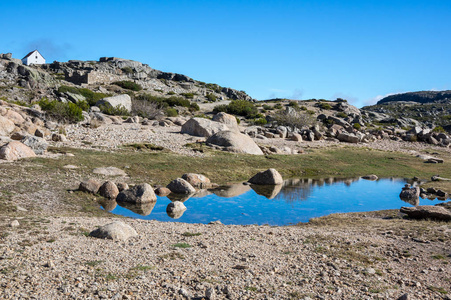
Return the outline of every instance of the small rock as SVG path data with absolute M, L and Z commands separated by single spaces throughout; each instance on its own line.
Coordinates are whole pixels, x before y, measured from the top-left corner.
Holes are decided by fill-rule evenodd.
M 266 185 L 274 185 L 281 184 L 283 183 L 283 179 L 279 172 L 276 170 L 272 168 L 269 169 L 265 171 L 261 172 L 260 172 L 255 175 L 250 179 L 248 181 L 253 184 Z
M 90 233 L 90 236 L 98 238 L 117 240 L 124 241 L 131 237 L 135 237 L 138 236 L 137 232 L 129 225 L 119 221 L 114 222 L 98 228 Z
M 378 176 L 373 174 L 372 175 L 368 175 L 362 176 L 362 179 L 364 179 L 372 181 L 378 180 Z
M 164 197 L 170 194 L 171 192 L 171 190 L 165 187 L 158 187 L 155 191 L 156 195 L 163 197 Z
M 99 188 L 98 193 L 102 196 L 109 199 L 116 199 L 117 195 L 119 194 L 119 190 L 114 182 L 110 181 L 107 181 Z
M 167 186 L 168 189 L 172 191 L 171 192 L 178 194 L 191 194 L 196 192 L 194 191 L 196 191 L 192 185 L 185 180 L 181 178 L 177 178 L 169 183 Z
M 101 183 L 94 179 L 87 179 L 89 180 L 82 181 L 79 186 L 78 190 L 85 192 L 96 194 L 98 191 L 101 185 Z
M 10 227 L 16 227 L 20 226 L 19 222 L 17 221 L 19 220 L 15 220 L 10 223 Z

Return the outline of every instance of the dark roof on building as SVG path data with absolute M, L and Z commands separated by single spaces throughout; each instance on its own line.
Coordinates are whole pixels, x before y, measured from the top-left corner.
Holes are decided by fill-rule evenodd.
M 24 59 L 28 57 L 35 52 L 39 52 L 38 53 L 45 59 L 42 55 L 43 54 L 40 54 L 40 53 L 37 49 L 35 50 L 34 50 L 30 52 L 24 57 L 21 59 Z

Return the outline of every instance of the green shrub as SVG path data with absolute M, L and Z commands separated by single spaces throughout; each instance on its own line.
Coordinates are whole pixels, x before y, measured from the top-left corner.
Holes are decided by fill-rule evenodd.
M 273 118 L 278 125 L 289 126 L 289 127 L 301 129 L 301 128 L 306 126 L 309 127 L 315 124 L 316 122 L 315 118 L 309 114 L 297 111 L 292 112 L 284 111 L 277 111 L 273 116 Z
M 273 107 L 269 105 L 265 104 L 264 105 L 263 103 L 262 108 L 267 111 L 272 110 L 273 110 Z
M 181 95 L 188 99 L 193 99 L 195 94 L 193 93 L 182 93 Z
M 198 104 L 193 102 L 193 103 L 190 104 L 189 110 L 192 111 L 199 111 L 200 109 L 199 105 Z
M 311 110 L 307 110 L 306 113 L 311 115 L 315 114 L 315 112 Z
M 328 110 L 332 109 L 332 106 L 328 103 L 321 102 L 319 105 L 320 108 L 323 109 Z
M 126 74 L 133 74 L 134 72 L 132 68 L 127 66 L 127 67 L 122 68 L 121 70 Z
M 173 91 L 170 91 L 166 94 L 169 95 L 174 95 L 177 94 Z
M 276 103 L 274 106 L 275 109 L 281 109 L 282 108 L 282 104 L 280 103 Z
M 355 130 L 360 130 L 361 129 L 361 125 L 358 123 L 354 123 L 353 126 L 353 128 L 357 129 Z
M 126 80 L 122 81 L 117 81 L 112 83 L 125 89 L 126 89 L 134 91 L 138 91 L 142 90 L 142 86 L 131 81 L 127 81 Z
M 300 106 L 300 110 L 307 111 L 308 110 L 306 106 Z
M 206 95 L 206 98 L 209 99 L 207 100 L 211 102 L 215 102 L 217 101 L 217 97 L 213 94 L 209 93 Z
M 109 96 L 109 95 L 102 93 L 96 93 L 86 88 L 80 88 L 79 90 L 78 88 L 79 95 L 80 94 L 85 97 L 87 102 L 90 106 L 94 106 L 98 101 Z
M 155 96 L 148 94 L 137 95 L 136 98 L 137 100 L 141 100 L 159 104 L 160 106 L 164 107 L 168 107 L 181 106 L 189 108 L 191 107 L 191 102 L 188 100 L 181 97 L 172 96 L 170 97 Z
M 78 88 L 69 86 L 67 86 L 63 85 L 59 87 L 58 90 L 59 93 L 64 93 L 68 92 L 72 93 L 79 94 Z
M 129 111 L 123 106 L 121 105 L 114 107 L 108 104 L 103 104 L 99 106 L 99 107 L 102 112 L 109 115 L 128 116 L 130 115 Z
M 267 122 L 266 118 L 257 118 L 259 119 L 255 119 L 254 122 L 255 125 L 260 125 L 260 126 L 268 124 L 267 123 Z
M 167 108 L 166 111 L 167 116 L 170 117 L 174 117 L 178 116 L 178 113 L 176 109 L 172 108 Z
M 257 117 L 258 111 L 258 109 L 256 108 L 252 102 L 244 100 L 233 100 L 227 105 L 220 105 L 215 107 L 213 111 L 217 113 L 220 112 L 224 112 L 235 115 L 243 116 L 247 118 L 253 118 Z
M 349 116 L 345 113 L 343 112 L 340 112 L 336 113 L 336 116 L 342 118 L 346 118 Z
M 75 123 L 83 120 L 82 109 L 78 105 L 71 102 L 65 103 L 54 100 L 52 101 L 46 98 L 42 98 L 38 103 L 38 104 L 47 114 L 50 118 L 57 120 L 71 123 Z
M 442 126 L 437 126 L 431 131 L 433 132 L 440 133 L 444 133 L 446 132 Z
M 299 104 L 298 101 L 290 101 L 288 105 L 289 106 L 290 106 L 296 109 L 299 108 Z

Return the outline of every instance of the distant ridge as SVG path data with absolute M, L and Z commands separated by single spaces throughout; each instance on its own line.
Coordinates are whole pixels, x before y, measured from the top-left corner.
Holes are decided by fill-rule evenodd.
M 392 102 L 396 102 L 403 101 L 407 102 L 426 103 L 436 103 L 451 102 L 451 90 L 447 90 L 443 91 L 425 91 L 411 92 L 392 95 L 386 97 L 377 102 L 377 104 L 382 104 Z

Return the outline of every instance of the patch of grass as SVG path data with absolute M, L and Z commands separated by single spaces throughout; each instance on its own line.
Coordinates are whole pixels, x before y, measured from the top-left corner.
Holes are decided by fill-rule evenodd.
M 89 266 L 94 267 L 99 265 L 103 263 L 105 261 L 101 260 L 94 260 L 92 261 L 87 261 L 85 264 Z
M 172 252 L 162 255 L 158 256 L 163 259 L 172 259 L 170 260 L 180 259 L 184 260 L 185 258 L 186 257 L 182 254 L 177 252 Z
M 132 270 L 143 271 L 154 270 L 155 268 L 154 266 L 140 265 L 133 267 Z
M 179 248 L 188 248 L 192 247 L 190 244 L 186 243 L 177 243 L 173 245 L 172 246 L 172 247 Z
M 131 90 L 134 91 L 138 91 L 142 90 L 142 86 L 134 82 L 130 81 L 115 81 L 117 82 L 113 82 L 113 84 L 121 87 L 125 89 Z
M 56 241 L 56 240 L 57 239 L 53 238 L 46 241 L 48 243 L 52 243 Z
M 432 291 L 437 292 L 441 294 L 448 294 L 448 290 L 447 292 L 444 288 L 440 287 L 429 286 L 428 289 Z
M 441 260 L 445 260 L 447 258 L 443 255 L 439 254 L 436 254 L 431 256 L 433 259 Z
M 138 150 L 148 150 L 159 151 L 164 150 L 164 148 L 160 146 L 155 145 L 150 143 L 135 143 L 133 144 L 128 144 L 124 145 L 124 147 L 131 148 Z
M 184 232 L 182 235 L 186 237 L 198 236 L 202 235 L 202 233 L 198 233 Z
M 255 292 L 258 290 L 256 287 L 251 286 L 247 286 L 246 288 L 245 286 L 245 290 Z
M 105 276 L 105 278 L 108 282 L 109 281 L 117 280 L 118 278 L 116 275 L 109 273 Z

